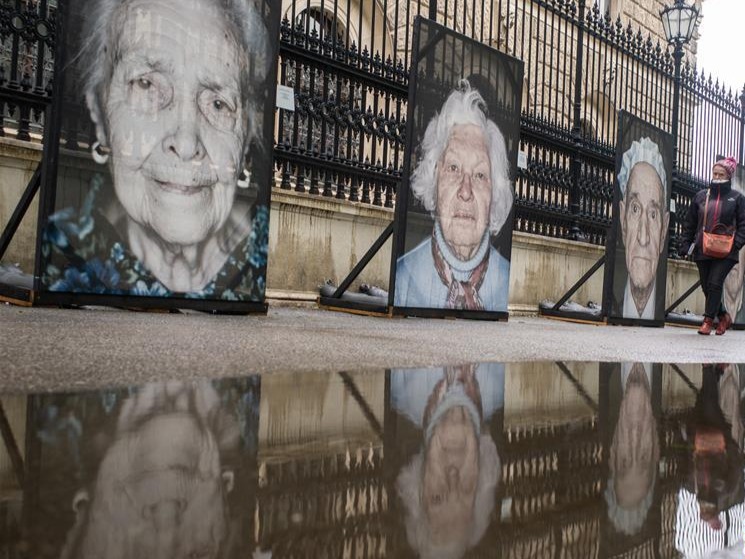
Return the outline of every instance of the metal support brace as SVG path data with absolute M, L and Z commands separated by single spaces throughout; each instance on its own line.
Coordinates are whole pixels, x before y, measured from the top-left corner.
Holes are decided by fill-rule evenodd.
M 20 487 L 23 488 L 25 481 L 25 473 L 23 460 L 2 404 L 0 401 L 0 432 L 11 462 L 17 480 Z
M 553 311 L 559 311 L 562 306 L 577 292 L 589 279 L 593 275 L 603 266 L 606 260 L 606 256 L 604 254 L 569 290 L 553 307 Z
M 341 283 L 331 298 L 340 299 L 358 276 L 367 265 L 378 252 L 382 246 L 388 239 L 392 235 L 395 221 L 389 222 L 389 224 L 345 279 Z
M 0 259 L 1 261 L 29 207 L 41 184 L 41 164 L 39 164 L 36 169 L 31 179 L 27 185 L 14 211 L 0 236 Z
M 686 292 L 670 305 L 670 307 L 665 310 L 665 316 L 666 316 L 681 303 L 686 299 L 694 292 L 696 291 L 701 284 L 700 280 L 692 285 Z

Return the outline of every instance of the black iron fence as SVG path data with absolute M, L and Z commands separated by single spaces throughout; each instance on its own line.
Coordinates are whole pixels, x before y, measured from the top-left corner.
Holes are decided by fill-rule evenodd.
M 275 131 L 276 187 L 358 203 L 393 207 L 401 175 L 405 142 L 405 121 L 413 23 L 417 15 L 425 16 L 526 61 L 521 126 L 521 150 L 527 154 L 527 167 L 520 170 L 516 188 L 515 230 L 550 236 L 579 239 L 602 245 L 611 219 L 617 110 L 625 110 L 665 130 L 671 131 L 676 83 L 673 56 L 667 46 L 618 19 L 614 20 L 581 0 L 439 0 L 283 0 L 279 83 L 294 90 L 295 110 L 278 109 Z M 25 140 L 38 139 L 51 90 L 56 3 L 46 0 L 0 0 L 0 133 Z M 677 216 L 684 214 L 694 192 L 705 184 L 715 154 L 745 155 L 745 93 L 727 91 L 683 60 L 679 84 L 678 163 L 673 180 L 672 196 Z M 671 233 L 680 234 L 679 219 L 672 218 Z

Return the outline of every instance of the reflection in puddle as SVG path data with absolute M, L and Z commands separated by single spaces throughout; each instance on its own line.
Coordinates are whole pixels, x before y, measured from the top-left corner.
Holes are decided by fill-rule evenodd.
M 407 557 L 440 558 L 483 557 L 617 557 L 742 556 L 745 516 L 742 401 L 744 380 L 739 365 L 691 365 L 566 363 L 528 363 L 520 364 L 472 364 L 455 367 L 324 374 L 276 374 L 198 383 L 169 382 L 101 392 L 0 396 L 0 558 L 58 558 Z

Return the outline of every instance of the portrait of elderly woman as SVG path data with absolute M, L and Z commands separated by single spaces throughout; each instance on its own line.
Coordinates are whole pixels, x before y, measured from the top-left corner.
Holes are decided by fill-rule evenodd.
M 418 557 L 425 559 L 457 559 L 478 544 L 486 532 L 495 506 L 496 490 L 501 478 L 501 465 L 496 445 L 489 432 L 487 423 L 496 412 L 504 408 L 504 364 L 482 364 L 441 369 L 395 370 L 391 371 L 391 400 L 393 408 L 421 432 L 418 452 L 401 468 L 396 481 L 396 489 L 403 505 L 406 539 Z
M 97 392 L 57 394 L 39 397 L 37 436 L 41 459 L 33 474 L 34 486 L 43 488 L 39 501 L 28 509 L 29 555 L 42 559 L 121 559 L 190 557 L 219 558 L 250 556 L 255 545 L 249 529 L 254 514 L 260 378 L 255 376 L 238 379 L 193 382 L 167 381 Z
M 654 497 L 660 454 L 660 445 L 657 421 L 653 413 L 652 400 L 652 364 L 622 363 L 621 368 L 621 403 L 610 447 L 609 474 L 604 495 L 607 507 L 607 515 L 614 530 L 623 536 L 634 536 L 640 532 L 649 514 Z
M 396 267 L 394 305 L 398 307 L 452 309 L 479 311 L 507 311 L 510 261 L 493 246 L 492 239 L 505 227 L 511 227 L 509 220 L 514 196 L 507 147 L 502 131 L 488 115 L 488 108 L 480 92 L 463 79 L 458 88 L 451 92 L 439 111 L 428 123 L 419 148 L 420 156 L 410 178 L 410 194 L 434 219 L 433 227 L 426 239 L 397 259 Z
M 83 24 L 80 36 L 68 39 L 78 47 L 67 77 L 68 98 L 76 94 L 94 131 L 88 163 L 76 153 L 81 171 L 76 174 L 63 168 L 58 171 L 57 210 L 49 217 L 43 240 L 43 285 L 50 291 L 257 301 L 263 300 L 268 231 L 268 206 L 255 191 L 263 186 L 271 161 L 271 151 L 265 144 L 265 119 L 274 117 L 265 107 L 272 59 L 267 23 L 260 13 L 260 0 L 84 0 L 79 7 Z
M 611 315 L 627 319 L 644 320 L 660 320 L 664 298 L 666 261 L 667 253 L 667 238 L 669 218 L 668 202 L 669 184 L 667 166 L 659 145 L 649 137 L 644 136 L 632 142 L 629 148 L 623 153 L 617 179 L 620 192 L 618 206 L 618 235 L 614 279 L 614 299 Z

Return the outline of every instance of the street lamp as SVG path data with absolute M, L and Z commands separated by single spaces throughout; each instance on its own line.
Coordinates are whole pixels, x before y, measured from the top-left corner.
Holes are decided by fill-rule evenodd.
M 694 5 L 688 6 L 684 0 L 675 0 L 674 4 L 663 9 L 660 13 L 665 34 L 668 43 L 674 46 L 673 54 L 674 64 L 674 89 L 672 123 L 673 155 L 673 180 L 671 180 L 671 187 L 678 170 L 678 134 L 680 98 L 681 72 L 681 64 L 684 53 L 683 47 L 691 41 L 699 16 L 699 10 Z M 669 256 L 674 257 L 676 253 L 674 242 L 675 215 L 672 211 L 669 222 Z

